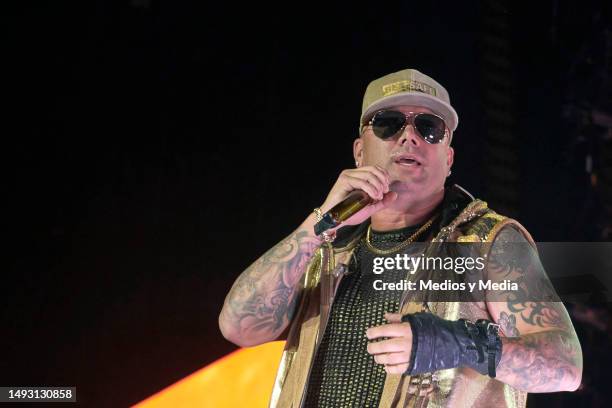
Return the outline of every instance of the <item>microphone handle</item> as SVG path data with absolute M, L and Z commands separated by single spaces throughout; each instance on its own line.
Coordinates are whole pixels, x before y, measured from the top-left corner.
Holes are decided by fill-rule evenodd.
M 323 218 L 314 225 L 314 231 L 317 236 L 331 228 L 336 227 L 356 213 L 374 201 L 368 194 L 361 190 L 354 190 L 343 200 L 332 208 L 321 217 Z

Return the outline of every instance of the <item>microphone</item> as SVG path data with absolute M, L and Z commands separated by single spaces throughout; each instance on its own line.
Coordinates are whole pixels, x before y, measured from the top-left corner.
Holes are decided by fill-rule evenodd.
M 374 201 L 368 194 L 361 190 L 354 190 L 343 200 L 330 209 L 329 211 L 322 215 L 322 219 L 314 225 L 314 231 L 317 236 L 331 228 L 336 227 L 356 213 Z

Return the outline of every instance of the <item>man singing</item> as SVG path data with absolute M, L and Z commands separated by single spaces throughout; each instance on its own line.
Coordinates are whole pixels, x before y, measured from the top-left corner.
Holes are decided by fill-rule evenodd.
M 401 407 L 405 406 L 502 407 L 525 406 L 527 392 L 573 391 L 581 384 L 582 351 L 566 309 L 556 298 L 539 259 L 531 236 L 517 221 L 497 214 L 457 185 L 444 188 L 455 157 L 451 142 L 459 120 L 446 91 L 437 81 L 411 68 L 384 76 L 368 84 L 364 97 L 358 138 L 352 143 L 356 168 L 343 170 L 323 203 L 294 232 L 264 254 L 238 277 L 226 299 L 219 318 L 220 330 L 229 341 L 245 347 L 279 339 L 287 339 L 270 406 L 289 407 Z M 383 282 L 431 280 L 442 282 L 447 276 L 427 269 L 411 270 L 391 268 L 381 274 L 373 272 L 374 258 L 404 256 L 416 257 L 459 256 L 449 246 L 466 243 L 473 256 L 485 260 L 481 279 L 516 282 L 520 290 L 485 294 L 479 298 L 447 298 L 432 290 L 375 290 Z M 356 190 L 362 190 L 374 201 L 336 228 L 316 236 L 313 227 L 321 216 Z M 460 282 L 469 275 L 450 272 L 454 281 Z

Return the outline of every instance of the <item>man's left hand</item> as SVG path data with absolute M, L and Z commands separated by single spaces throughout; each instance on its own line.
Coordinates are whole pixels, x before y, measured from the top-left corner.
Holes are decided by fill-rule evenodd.
M 405 373 L 409 366 L 412 346 L 412 330 L 409 323 L 401 321 L 402 314 L 392 313 L 385 313 L 385 319 L 390 323 L 370 328 L 366 331 L 366 335 L 369 340 L 383 338 L 387 339 L 376 342 L 372 342 L 368 344 L 367 349 L 368 353 L 374 356 L 375 363 L 385 365 L 385 371 L 389 374 L 401 374 Z

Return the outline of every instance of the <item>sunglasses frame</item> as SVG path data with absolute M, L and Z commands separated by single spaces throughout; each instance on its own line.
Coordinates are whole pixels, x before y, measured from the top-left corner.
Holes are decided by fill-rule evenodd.
M 408 124 L 412 126 L 416 134 L 424 141 L 429 144 L 439 144 L 443 142 L 445 138 L 449 135 L 449 129 L 444 119 L 440 116 L 436 114 L 427 112 L 409 112 L 405 113 L 397 110 L 389 109 L 383 109 L 374 113 L 374 114 L 371 118 L 364 126 L 373 126 L 374 119 L 379 113 L 384 112 L 396 112 L 404 115 L 405 119 L 404 123 L 400 129 L 396 133 L 391 136 L 387 138 L 383 138 L 377 135 L 373 132 L 375 136 L 382 140 L 388 140 L 392 139 L 398 135 L 398 134 L 402 134 Z M 427 140 L 420 132 L 415 125 L 415 121 L 416 117 L 423 114 L 430 115 L 436 117 L 440 119 L 444 125 L 444 135 L 438 143 L 433 143 Z

